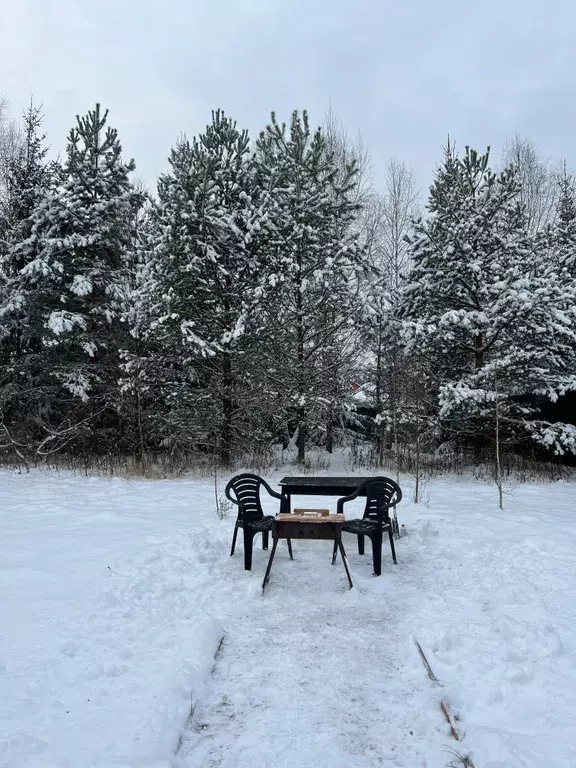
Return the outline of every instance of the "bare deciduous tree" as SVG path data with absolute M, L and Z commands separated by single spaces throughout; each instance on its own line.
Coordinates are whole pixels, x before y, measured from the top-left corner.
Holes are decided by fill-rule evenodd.
M 334 155 L 337 166 L 344 170 L 347 165 L 354 164 L 357 170 L 354 181 L 355 197 L 354 202 L 363 207 L 367 204 L 374 194 L 373 168 L 369 151 L 366 146 L 359 132 L 353 140 L 350 136 L 342 121 L 334 110 L 330 108 L 325 116 L 323 131 L 327 147 Z
M 8 102 L 4 97 L 0 96 L 0 206 L 4 202 L 7 194 L 7 186 L 6 188 L 8 168 L 11 160 L 15 157 L 21 142 L 21 135 L 17 125 L 10 115 Z
M 381 223 L 380 227 L 382 266 L 388 277 L 393 288 L 398 289 L 405 274 L 408 266 L 408 248 L 406 240 L 413 218 L 417 215 L 420 190 L 417 184 L 415 172 L 404 162 L 392 157 L 388 163 L 386 170 L 385 182 L 380 205 Z
M 539 157 L 534 144 L 531 139 L 515 134 L 507 143 L 504 150 L 504 163 L 512 164 L 516 167 L 521 189 L 520 198 L 525 210 L 527 231 L 531 234 L 541 231 L 546 225 L 553 222 L 556 210 L 558 197 L 557 170 L 548 159 L 543 159 Z
M 381 417 L 377 430 L 377 445 L 378 463 L 383 464 L 386 441 L 397 453 L 398 447 L 398 410 L 401 397 L 403 362 L 393 320 L 401 286 L 409 267 L 409 251 L 406 239 L 413 219 L 418 213 L 419 190 L 414 171 L 405 163 L 393 158 L 387 164 L 383 190 L 371 200 L 365 216 L 368 247 L 372 262 L 380 274 L 378 283 L 371 292 L 374 311 L 371 322 L 371 336 L 374 342 L 374 365 L 375 405 Z

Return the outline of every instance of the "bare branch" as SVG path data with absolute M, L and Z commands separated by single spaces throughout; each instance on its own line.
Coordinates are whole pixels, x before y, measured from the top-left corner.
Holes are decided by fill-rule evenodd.
M 515 134 L 507 143 L 504 150 L 504 162 L 512 165 L 516 168 L 521 189 L 520 198 L 525 211 L 527 231 L 531 234 L 540 231 L 554 220 L 558 200 L 557 171 L 549 159 L 543 159 L 538 156 L 535 146 L 531 139 Z

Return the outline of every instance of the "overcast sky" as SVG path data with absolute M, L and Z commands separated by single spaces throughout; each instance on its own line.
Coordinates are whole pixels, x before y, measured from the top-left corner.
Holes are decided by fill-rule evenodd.
M 575 132 L 576 0 L 241 0 L 0 0 L 0 91 L 18 114 L 32 95 L 44 105 L 46 129 L 53 148 L 61 152 L 76 113 L 87 111 L 97 100 L 110 109 L 110 123 L 118 128 L 125 152 L 135 158 L 139 174 L 152 186 L 156 175 L 165 168 L 168 149 L 181 131 L 191 135 L 203 129 L 213 108 L 221 107 L 254 133 L 265 125 L 270 109 L 287 118 L 293 108 L 308 108 L 314 123 L 321 123 L 330 104 L 353 135 L 359 129 L 371 152 L 377 174 L 392 155 L 407 161 L 417 170 L 421 184 L 428 184 L 448 132 L 461 148 L 467 143 L 482 148 L 490 142 L 498 159 L 505 139 L 517 131 L 534 139 L 541 154 L 576 165 Z

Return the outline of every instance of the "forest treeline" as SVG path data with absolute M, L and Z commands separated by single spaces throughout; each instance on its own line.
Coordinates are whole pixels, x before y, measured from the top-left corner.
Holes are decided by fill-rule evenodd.
M 376 466 L 401 455 L 429 454 L 450 446 L 499 463 L 502 452 L 526 454 L 541 459 L 576 454 L 576 428 L 568 405 L 576 384 L 576 201 L 574 179 L 565 166 L 556 168 L 539 158 L 530 140 L 514 137 L 498 170 L 488 152 L 445 145 L 424 207 L 412 170 L 403 162 L 391 159 L 379 189 L 370 175 L 370 157 L 360 141 L 351 141 L 333 115 L 313 129 L 306 112 L 294 112 L 284 123 L 274 113 L 259 135 L 252 137 L 222 111 L 215 111 L 202 134 L 177 140 L 153 192 L 135 181 L 135 162 L 124 155 L 118 134 L 100 105 L 75 120 L 63 158 L 51 159 L 40 108 L 31 105 L 18 124 L 0 110 L 0 449 L 27 462 L 56 454 L 78 455 L 169 456 L 222 463 L 262 459 L 278 445 L 294 445 L 298 462 L 306 462 L 307 450 L 362 442 Z

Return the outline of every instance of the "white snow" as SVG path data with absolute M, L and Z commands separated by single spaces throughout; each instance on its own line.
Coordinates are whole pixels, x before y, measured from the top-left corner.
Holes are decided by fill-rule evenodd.
M 243 572 L 241 536 L 235 558 L 228 557 L 234 518 L 217 519 L 211 480 L 143 481 L 83 477 L 39 471 L 18 475 L 0 472 L 0 768 L 293 768 L 351 767 L 445 768 L 453 758 L 449 749 L 472 754 L 476 768 L 567 768 L 576 765 L 576 532 L 573 483 L 521 485 L 507 491 L 505 512 L 497 510 L 495 488 L 476 480 L 450 477 L 429 482 L 427 506 L 410 502 L 410 480 L 401 481 L 407 497 L 397 511 L 409 534 L 397 543 L 399 566 L 393 566 L 386 545 L 382 578 L 371 577 L 370 555 L 359 557 L 353 538 L 345 540 L 355 585 L 348 591 L 341 561 L 332 568 L 330 542 L 294 542 L 294 563 L 281 543 L 264 598 L 260 588 L 267 557 L 257 544 L 252 573 Z M 450 703 L 464 741 L 453 741 L 439 708 L 442 698 Z M 442 687 L 431 684 L 415 649 L 413 639 L 419 640 Z M 298 499 L 306 506 L 329 506 L 317 497 Z
M 60 310 L 51 313 L 46 324 L 47 326 L 54 334 L 59 335 L 73 331 L 76 326 L 82 329 L 86 329 L 86 324 L 85 320 L 81 315 L 64 310 Z

